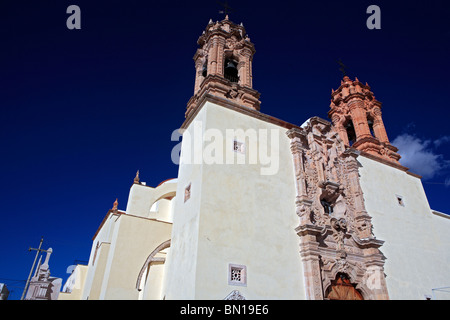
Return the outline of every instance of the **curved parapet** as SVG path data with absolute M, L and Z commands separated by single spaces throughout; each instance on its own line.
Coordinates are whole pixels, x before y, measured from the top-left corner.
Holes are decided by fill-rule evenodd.
M 155 188 L 147 186 L 143 184 L 138 183 L 134 183 L 131 187 L 128 201 L 126 210 L 126 214 L 127 214 L 149 218 L 151 210 L 155 203 L 161 200 L 166 200 L 171 201 L 176 195 L 177 179 L 170 179 L 161 183 Z

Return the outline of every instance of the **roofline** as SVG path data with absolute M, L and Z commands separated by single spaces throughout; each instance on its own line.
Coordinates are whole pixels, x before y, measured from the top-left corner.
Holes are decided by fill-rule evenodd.
M 432 214 L 443 217 L 449 219 L 450 219 L 450 215 L 445 213 L 444 213 L 431 209 Z
M 92 239 L 92 241 L 94 241 L 101 229 L 105 223 L 107 219 L 110 215 L 112 213 L 113 215 L 117 215 L 120 217 L 121 215 L 125 215 L 131 217 L 144 219 L 153 221 L 162 222 L 160 223 L 174 224 L 172 223 L 167 221 L 159 220 L 154 218 L 150 218 L 134 215 L 128 214 L 124 211 L 119 210 L 117 211 L 116 212 L 111 209 L 110 209 L 105 216 L 102 221 L 100 225 L 94 235 Z

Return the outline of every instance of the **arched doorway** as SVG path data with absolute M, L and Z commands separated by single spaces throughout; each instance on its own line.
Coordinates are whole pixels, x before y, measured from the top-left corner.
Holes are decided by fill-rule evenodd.
M 342 273 L 339 273 L 328 289 L 326 295 L 326 300 L 364 300 L 361 294 L 350 281 L 347 275 Z
M 162 292 L 163 288 L 164 270 L 167 252 L 170 247 L 171 241 L 170 239 L 161 244 L 153 250 L 144 263 L 138 276 L 136 284 L 136 288 L 139 292 L 138 300 L 149 300 L 160 299 Z

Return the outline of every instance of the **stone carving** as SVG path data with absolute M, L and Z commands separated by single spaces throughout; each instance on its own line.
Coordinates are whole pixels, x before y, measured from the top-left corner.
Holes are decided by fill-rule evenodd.
M 371 220 L 365 209 L 363 194 L 359 181 L 358 150 L 346 148 L 344 141 L 331 123 L 314 116 L 303 127 L 290 129 L 287 134 L 290 139 L 296 180 L 296 212 L 299 217 L 299 226 L 295 229 L 300 238 L 300 253 L 304 266 L 305 285 L 308 299 L 324 299 L 331 284 L 335 280 L 338 273 L 346 274 L 365 299 L 389 299 L 386 286 L 381 285 L 376 289 L 367 285 L 367 278 L 373 280 L 373 269 L 381 270 L 384 264 L 384 257 L 379 249 L 383 243 L 373 235 Z M 377 272 L 377 282 L 384 284 L 384 273 Z
M 352 147 L 364 152 L 393 163 L 399 166 L 400 155 L 397 153 L 398 149 L 390 144 L 382 119 L 381 106 L 381 102 L 377 101 L 368 84 L 362 84 L 357 78 L 353 81 L 345 75 L 338 90 L 332 91 L 330 106 L 330 110 L 328 115 L 341 138 L 347 146 L 350 146 L 347 128 L 352 123 L 356 135 L 354 143 Z
M 187 110 L 185 115 L 187 119 L 194 114 L 201 104 L 204 98 L 209 95 L 221 99 L 225 99 L 238 105 L 252 110 L 259 111 L 260 107 L 260 93 L 252 88 L 252 58 L 255 52 L 254 46 L 248 37 L 243 26 L 235 24 L 228 19 L 224 19 L 215 23 L 209 23 L 197 42 L 199 46 L 194 56 L 196 75 L 195 81 L 194 94 L 189 101 L 187 106 Z M 225 63 L 228 58 L 237 63 L 238 78 L 237 82 L 225 77 Z
M 45 260 L 43 264 L 41 264 L 41 258 L 39 261 L 38 266 L 33 277 L 31 278 L 29 287 L 26 295 L 25 300 L 57 300 L 63 279 L 50 276 L 49 261 L 50 257 L 52 253 L 52 247 L 45 251 L 47 252 Z
M 133 181 L 134 184 L 140 184 L 139 171 L 138 169 L 135 177 Z
M 225 300 L 246 300 L 244 296 L 237 290 L 234 290 L 223 299 Z

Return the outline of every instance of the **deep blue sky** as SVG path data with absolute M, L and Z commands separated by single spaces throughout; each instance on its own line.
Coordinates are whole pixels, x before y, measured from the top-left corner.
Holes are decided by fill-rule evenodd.
M 224 19 L 217 1 L 38 1 L 2 0 L 0 4 L 0 85 L 1 203 L 0 281 L 11 285 L 11 299 L 20 299 L 20 283 L 4 279 L 25 280 L 35 255 L 27 249 L 38 245 L 44 235 L 44 248 L 52 247 L 54 251 L 49 265 L 52 275 L 67 279 L 66 268 L 77 260 L 88 260 L 93 236 L 107 211 L 118 197 L 120 209 L 125 209 L 129 190 L 137 169 L 141 171 L 141 180 L 152 186 L 177 175 L 178 167 L 171 162 L 171 150 L 177 142 L 170 141 L 171 133 L 183 123 L 186 104 L 193 92 L 194 78 L 193 56 L 197 47 L 196 42 L 211 17 L 214 21 Z M 253 65 L 254 88 L 261 92 L 262 112 L 299 125 L 312 116 L 328 117 L 331 89 L 339 87 L 341 76 L 336 60 L 340 58 L 348 67 L 348 76 L 370 84 L 377 99 L 383 103 L 383 117 L 390 141 L 408 134 L 419 147 L 414 150 L 430 156 L 410 159 L 433 159 L 433 163 L 415 163 L 416 173 L 429 166 L 434 170 L 423 181 L 431 208 L 450 214 L 449 190 L 450 178 L 449 82 L 450 62 L 450 9 L 446 1 L 355 1 L 228 1 L 236 11 L 229 18 L 236 23 L 242 22 L 256 47 Z M 366 7 L 375 3 L 381 7 L 381 30 L 366 29 Z M 81 30 L 68 30 L 66 8 L 74 3 L 81 8 Z

